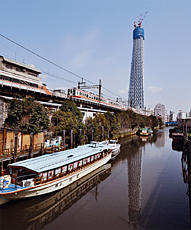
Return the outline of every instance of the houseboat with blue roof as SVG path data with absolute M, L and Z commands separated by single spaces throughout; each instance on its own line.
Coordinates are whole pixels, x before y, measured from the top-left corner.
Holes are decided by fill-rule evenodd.
M 9 175 L 6 175 L 0 178 L 0 204 L 13 200 L 24 198 L 37 196 L 49 193 L 61 189 L 82 178 L 86 175 L 92 172 L 98 168 L 106 164 L 111 158 L 111 149 L 107 145 L 96 142 L 93 142 L 88 145 L 80 146 L 76 148 L 72 149 L 45 155 L 38 157 L 14 163 L 8 165 L 9 169 Z

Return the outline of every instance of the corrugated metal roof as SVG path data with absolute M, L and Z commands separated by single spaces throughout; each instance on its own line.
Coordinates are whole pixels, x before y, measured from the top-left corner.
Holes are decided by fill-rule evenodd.
M 58 168 L 67 164 L 74 162 L 92 155 L 101 152 L 105 149 L 109 149 L 109 147 L 108 146 L 99 144 L 97 147 L 91 147 L 94 145 L 90 144 L 88 145 L 80 146 L 76 148 L 72 149 L 45 155 L 39 157 L 26 160 L 7 165 L 12 168 L 19 167 L 28 169 L 35 172 L 39 173 L 51 170 L 55 168 Z

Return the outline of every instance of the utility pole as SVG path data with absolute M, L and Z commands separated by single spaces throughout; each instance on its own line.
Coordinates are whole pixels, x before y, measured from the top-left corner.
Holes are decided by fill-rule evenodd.
M 99 102 L 100 104 L 101 92 L 101 78 L 99 81 Z

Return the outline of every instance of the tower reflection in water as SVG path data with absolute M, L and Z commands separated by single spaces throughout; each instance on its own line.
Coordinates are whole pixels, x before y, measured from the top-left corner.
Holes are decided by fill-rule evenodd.
M 139 221 L 141 217 L 140 213 L 141 209 L 141 183 L 142 177 L 141 179 L 142 171 L 142 148 L 140 148 L 137 152 L 136 154 L 130 156 L 130 159 L 128 159 L 128 177 L 129 185 L 128 183 L 129 199 L 129 204 L 128 208 L 129 208 L 128 212 L 130 225 L 136 226 L 137 221 Z
M 51 222 L 69 208 L 88 192 L 95 187 L 95 199 L 97 199 L 97 187 L 100 182 L 105 180 L 111 173 L 111 164 L 107 164 L 101 167 L 65 188 L 59 191 L 52 194 L 45 195 L 34 198 L 19 201 L 5 204 L 1 208 L 1 219 L 5 221 L 1 221 L 0 229 L 8 229 L 21 230 L 19 229 L 35 230 L 40 229 L 44 226 Z M 19 215 L 15 215 L 18 211 L 19 206 Z M 11 221 L 7 221 L 7 217 L 11 219 Z

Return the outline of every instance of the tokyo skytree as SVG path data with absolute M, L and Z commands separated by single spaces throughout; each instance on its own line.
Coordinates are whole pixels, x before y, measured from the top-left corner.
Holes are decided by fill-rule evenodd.
M 135 29 L 133 31 L 133 45 L 132 60 L 131 65 L 130 80 L 128 98 L 128 105 L 134 108 L 143 108 L 144 106 L 144 30 L 145 29 L 141 28 L 141 23 L 142 21 L 140 20 L 137 27 L 136 22 L 134 24 Z

